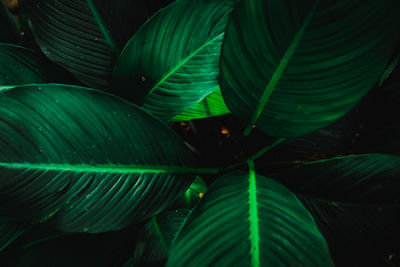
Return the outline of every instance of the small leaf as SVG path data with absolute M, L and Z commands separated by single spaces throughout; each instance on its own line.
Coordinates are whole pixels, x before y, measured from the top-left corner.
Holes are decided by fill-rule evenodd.
M 230 113 L 230 111 L 225 104 L 221 94 L 221 90 L 217 90 L 192 107 L 173 117 L 170 121 L 185 121 L 197 119 L 207 118 L 217 116 L 225 115 Z
M 189 213 L 189 209 L 180 209 L 178 210 L 172 210 L 164 212 L 151 218 L 147 224 L 146 222 L 145 229 L 144 240 L 137 243 L 134 258 L 135 266 L 148 266 L 155 262 L 166 261 L 168 256 L 170 247 L 178 231 Z

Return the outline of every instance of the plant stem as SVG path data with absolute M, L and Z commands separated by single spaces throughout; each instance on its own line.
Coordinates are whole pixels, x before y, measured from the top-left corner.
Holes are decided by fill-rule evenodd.
M 280 138 L 273 143 L 263 148 L 250 157 L 249 160 L 253 160 L 253 161 L 261 156 L 265 153 L 273 148 L 286 140 L 286 138 Z

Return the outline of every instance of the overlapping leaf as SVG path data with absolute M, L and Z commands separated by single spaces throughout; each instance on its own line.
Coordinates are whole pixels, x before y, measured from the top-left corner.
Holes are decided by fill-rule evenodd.
M 144 240 L 138 242 L 136 246 L 134 260 L 136 266 L 148 266 L 153 264 L 156 262 L 166 262 L 169 252 L 170 247 L 178 231 L 189 213 L 189 209 L 181 209 L 175 210 L 166 211 L 156 216 L 152 217 L 148 223 L 146 223 L 144 231 Z
M 168 119 L 195 105 L 207 96 L 219 89 L 218 80 L 219 69 L 218 65 L 225 28 L 234 1 L 229 0 L 178 0 L 152 17 L 147 23 L 143 25 L 128 43 L 119 58 L 113 74 L 113 80 L 118 94 L 131 99 L 136 103 L 141 104 L 152 113 L 158 117 Z
M 67 231 L 98 232 L 122 228 L 132 223 L 142 221 L 160 212 L 188 188 L 197 171 L 194 155 L 173 131 L 156 119 L 136 106 L 107 94 L 79 87 L 51 84 L 14 87 L 4 87 L 0 93 L 0 174 L 0 211 L 4 214 L 28 218 L 33 221 L 48 221 L 58 228 Z
M 276 174 L 275 178 L 282 182 L 296 193 L 313 215 L 317 222 L 320 229 L 326 238 L 332 252 L 338 261 L 348 259 L 354 253 L 359 250 L 371 249 L 378 244 L 383 247 L 398 240 L 400 233 L 398 226 L 400 222 L 400 157 L 387 154 L 366 154 L 360 155 L 346 156 L 299 165 Z
M 199 119 L 217 116 L 229 114 L 230 111 L 225 104 L 221 94 L 221 90 L 217 90 L 192 107 L 173 117 L 170 121 L 186 121 L 195 119 Z
M 4 43 L 0 43 L 0 60 L 1 64 L 0 73 L 0 86 L 9 85 L 15 85 L 35 83 L 54 82 L 65 82 L 73 79 L 70 74 L 38 53 L 30 49 Z
M 387 64 L 398 39 L 400 4 L 396 1 L 363 0 L 351 1 L 341 1 L 331 0 L 327 1 L 311 0 L 302 1 L 244 0 L 236 6 L 226 31 L 221 59 L 221 89 L 225 101 L 232 112 L 249 122 L 244 134 L 249 134 L 254 124 L 269 135 L 276 137 L 290 137 L 304 135 L 328 124 L 346 113 L 377 83 Z
M 242 173 L 232 173 L 220 178 L 210 186 L 209 191 L 186 220 L 172 246 L 167 266 L 332 266 L 327 246 L 312 217 L 295 196 L 283 186 L 272 180 L 250 172 L 250 175 Z
M 23 2 L 24 7 L 29 13 L 30 26 L 41 49 L 48 57 L 68 70 L 84 83 L 95 88 L 108 89 L 111 76 L 112 69 L 120 50 L 124 45 L 127 39 L 131 37 L 138 27 L 144 23 L 150 16 L 146 1 L 129 1 L 119 0 L 115 1 L 99 0 L 28 0 Z

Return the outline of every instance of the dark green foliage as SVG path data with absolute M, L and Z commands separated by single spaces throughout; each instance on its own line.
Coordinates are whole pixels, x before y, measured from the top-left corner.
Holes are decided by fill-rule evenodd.
M 138 31 L 127 44 L 114 69 L 114 88 L 118 94 L 128 98 L 143 106 L 159 118 L 168 119 L 193 106 L 201 100 L 219 89 L 218 79 L 219 71 L 219 56 L 226 26 L 233 4 L 231 0 L 179 0 L 159 12 Z
M 396 258 L 400 252 L 400 148 L 399 144 L 400 68 L 398 64 L 400 52 L 400 3 L 395 0 L 280 0 L 187 0 L 167 1 L 115 0 L 23 0 L 14 12 L 19 21 L 0 3 L 0 266 L 270 266 L 400 266 Z

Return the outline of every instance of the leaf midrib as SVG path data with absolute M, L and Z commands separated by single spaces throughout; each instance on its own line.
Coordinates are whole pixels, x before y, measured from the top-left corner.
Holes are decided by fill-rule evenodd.
M 257 198 L 256 196 L 257 192 L 254 161 L 250 160 L 248 161 L 249 171 L 249 187 L 248 191 L 249 195 L 249 212 L 250 234 L 251 248 L 250 252 L 251 256 L 251 267 L 260 267 L 260 254 L 259 245 L 260 241 L 259 232 L 259 224 L 258 215 Z
M 195 168 L 179 166 L 153 165 L 131 165 L 109 164 L 99 164 L 95 165 L 83 164 L 62 164 L 40 163 L 10 163 L 0 162 L 0 167 L 35 170 L 54 171 L 61 171 L 84 172 L 107 173 L 217 173 L 220 169 L 210 168 Z
M 161 78 L 152 88 L 147 95 L 148 96 L 152 94 L 160 85 L 172 75 L 188 61 L 193 57 L 199 52 L 206 47 L 211 44 L 216 40 L 225 34 L 224 33 L 224 32 L 219 34 L 218 35 L 205 43 L 193 52 L 183 60 L 179 62 L 172 68 L 163 76 Z
M 276 69 L 268 83 L 258 104 L 257 107 L 253 113 L 251 118 L 244 132 L 244 135 L 247 136 L 251 131 L 256 122 L 260 116 L 265 106 L 281 77 L 285 69 L 293 54 L 300 42 L 315 12 L 317 6 L 320 0 L 316 0 L 312 7 L 310 11 L 307 15 L 302 25 L 297 32 L 285 53 Z

